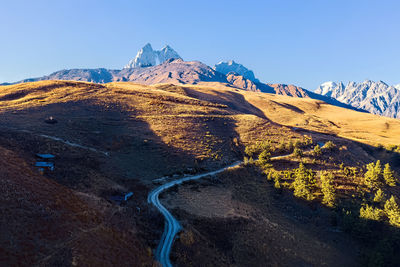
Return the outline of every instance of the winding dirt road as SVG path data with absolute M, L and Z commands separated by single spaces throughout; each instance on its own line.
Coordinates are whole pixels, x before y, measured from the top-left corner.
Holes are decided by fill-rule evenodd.
M 165 229 L 162 237 L 156 251 L 156 259 L 160 262 L 162 266 L 171 267 L 172 265 L 169 258 L 170 251 L 176 235 L 181 229 L 181 227 L 179 223 L 165 207 L 160 203 L 159 198 L 159 194 L 163 191 L 176 185 L 187 181 L 199 179 L 208 176 L 212 176 L 222 172 L 230 168 L 240 165 L 242 162 L 240 161 L 228 166 L 218 170 L 198 175 L 190 176 L 186 177 L 176 180 L 172 181 L 160 186 L 154 190 L 149 193 L 148 198 L 148 203 L 152 204 L 161 212 L 165 219 Z

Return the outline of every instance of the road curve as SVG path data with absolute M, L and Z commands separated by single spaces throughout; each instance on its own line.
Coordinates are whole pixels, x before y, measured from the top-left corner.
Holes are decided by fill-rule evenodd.
M 169 258 L 169 255 L 176 235 L 182 228 L 179 223 L 165 207 L 160 203 L 159 198 L 159 194 L 163 191 L 176 185 L 187 181 L 199 179 L 203 177 L 217 174 L 222 172 L 230 168 L 240 165 L 242 162 L 240 161 L 235 163 L 221 169 L 215 171 L 204 173 L 199 175 L 189 176 L 172 181 L 162 185 L 150 192 L 148 196 L 148 203 L 152 204 L 161 212 L 164 217 L 166 222 L 164 232 L 161 239 L 156 252 L 156 259 L 160 262 L 162 266 L 167 267 L 171 267 L 172 265 Z
M 198 175 L 184 177 L 167 183 L 160 186 L 155 189 L 149 193 L 148 198 L 148 203 L 152 204 L 161 212 L 164 217 L 166 222 L 164 231 L 161 239 L 156 251 L 156 259 L 160 262 L 162 266 L 167 267 L 172 267 L 169 257 L 170 252 L 176 235 L 182 228 L 179 223 L 165 207 L 160 203 L 159 198 L 159 194 L 163 191 L 176 185 L 187 181 L 199 179 L 203 177 L 217 174 L 222 172 L 228 169 L 242 164 L 242 161 L 238 161 L 228 166 L 218 170 Z M 293 154 L 288 154 L 279 156 L 271 157 L 271 160 L 278 160 L 292 155 Z

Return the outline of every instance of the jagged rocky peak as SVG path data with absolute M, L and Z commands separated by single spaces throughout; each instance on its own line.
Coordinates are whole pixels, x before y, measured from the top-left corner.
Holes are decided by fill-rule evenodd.
M 139 50 L 135 58 L 130 61 L 124 68 L 138 68 L 154 66 L 158 65 L 168 60 L 173 59 L 181 59 L 178 53 L 168 45 L 164 46 L 161 50 L 154 50 L 149 42 L 143 48 Z
M 396 118 L 400 118 L 400 89 L 398 85 L 390 86 L 382 81 L 375 82 L 370 80 L 365 80 L 365 81 L 358 83 L 351 81 L 345 87 L 343 83 L 327 82 L 322 84 L 316 89 L 316 93 L 327 96 L 332 97 L 341 102 L 360 109 L 366 110 L 374 114 L 376 114 Z
M 168 45 L 165 45 L 161 50 L 157 51 L 159 62 L 160 64 L 168 60 L 173 59 L 181 59 L 181 58 L 177 52 Z
M 215 70 L 222 73 L 226 75 L 230 73 L 234 73 L 242 76 L 245 78 L 257 83 L 259 82 L 259 80 L 255 78 L 254 72 L 250 70 L 241 64 L 234 62 L 236 61 L 231 60 L 230 61 L 224 62 L 220 62 L 214 66 Z

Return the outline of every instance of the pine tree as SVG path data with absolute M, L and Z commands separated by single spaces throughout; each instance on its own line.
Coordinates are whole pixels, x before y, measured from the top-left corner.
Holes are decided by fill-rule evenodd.
M 391 198 L 385 202 L 384 209 L 385 212 L 389 220 L 389 223 L 394 226 L 400 227 L 400 209 L 393 195 Z
M 388 162 L 385 166 L 383 173 L 383 177 L 387 185 L 392 186 L 396 186 L 396 182 L 397 182 L 394 174 L 394 170 L 393 172 Z
M 297 197 L 303 198 L 308 200 L 312 200 L 314 198 L 312 192 L 312 190 L 315 184 L 315 180 L 314 175 L 311 170 L 307 170 L 304 165 L 303 163 L 299 163 L 299 167 L 295 172 L 295 179 L 293 183 L 294 191 L 294 195 Z
M 365 180 L 365 184 L 370 188 L 372 189 L 376 189 L 380 188 L 381 184 L 382 169 L 381 166 L 380 161 L 378 160 L 375 165 L 373 162 L 366 165 L 367 171 L 364 176 Z
M 384 203 L 384 202 L 386 198 L 386 197 L 382 190 L 380 189 L 378 189 L 375 194 L 373 201 L 379 203 Z
M 327 173 L 325 172 L 321 174 L 321 190 L 323 194 L 323 198 L 322 203 L 328 206 L 329 207 L 334 207 L 335 203 L 335 189 L 333 183 L 334 177 L 332 173 Z

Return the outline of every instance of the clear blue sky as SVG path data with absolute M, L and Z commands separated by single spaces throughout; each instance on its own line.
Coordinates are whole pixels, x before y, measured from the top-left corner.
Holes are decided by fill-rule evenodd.
M 0 82 L 12 81 L 44 75 L 61 69 L 74 68 L 94 68 L 101 67 L 119 69 L 129 61 L 143 45 L 150 42 L 156 50 L 169 43 L 185 60 L 199 60 L 211 66 L 219 61 L 233 59 L 253 70 L 258 78 L 265 82 L 291 83 L 313 90 L 321 83 L 328 80 L 361 81 L 365 79 L 382 80 L 390 84 L 400 83 L 400 1 L 340 0 L 321 0 L 227 1 L 217 0 L 187 1 L 162 0 L 158 1 L 142 0 L 85 1 L 81 0 L 34 1 L 2 0 L 0 4 Z

